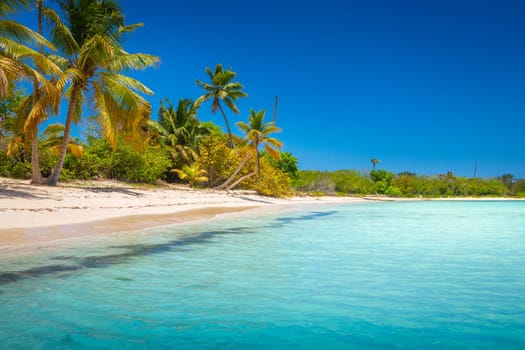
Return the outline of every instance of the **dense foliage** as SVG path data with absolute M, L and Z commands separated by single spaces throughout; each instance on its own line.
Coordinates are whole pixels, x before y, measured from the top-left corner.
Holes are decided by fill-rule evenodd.
M 508 173 L 497 178 L 475 178 L 457 177 L 450 172 L 443 174 L 432 176 L 417 175 L 413 173 L 406 172 L 395 174 L 383 169 L 377 169 L 364 174 L 354 170 L 341 170 L 329 172 L 313 171 L 299 171 L 298 177 L 294 180 L 293 185 L 296 190 L 314 193 L 354 195 L 385 195 L 397 197 L 421 197 L 478 196 L 525 196 L 525 179 L 516 179 Z

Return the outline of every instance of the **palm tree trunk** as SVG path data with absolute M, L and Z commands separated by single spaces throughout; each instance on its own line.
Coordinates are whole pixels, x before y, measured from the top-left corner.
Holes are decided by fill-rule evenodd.
M 231 190 L 235 187 L 240 183 L 246 179 L 250 177 L 255 176 L 257 174 L 256 171 L 255 171 L 243 176 L 239 179 L 236 181 L 231 185 L 226 188 L 226 190 Z
M 260 177 L 260 154 L 258 148 L 258 144 L 255 145 L 256 159 L 256 173 L 257 181 L 259 181 Z
M 32 139 L 31 143 L 32 151 L 32 157 L 31 161 L 32 169 L 32 173 L 31 184 L 43 184 L 44 182 L 41 171 L 39 163 L 38 132 L 38 122 L 32 129 Z M 38 30 L 40 35 L 43 35 L 42 16 L 42 12 L 43 0 L 39 0 L 37 4 L 38 16 Z M 33 89 L 32 105 L 34 106 L 36 103 L 38 84 L 36 80 L 34 80 L 33 85 Z M 39 44 L 39 53 L 42 54 L 43 50 L 42 44 Z M 40 67 L 37 65 L 36 67 L 37 71 L 40 71 Z
M 218 104 L 219 110 L 220 110 L 226 125 L 230 141 L 230 146 L 231 148 L 235 148 L 235 144 L 232 135 L 228 120 L 220 103 Z
M 31 128 L 31 133 L 30 131 L 31 139 L 31 159 L 32 171 L 31 184 L 43 184 L 44 180 L 41 173 L 39 162 L 38 134 L 38 123 L 35 123 Z M 38 84 L 35 79 L 33 83 L 32 106 L 35 106 L 37 98 L 37 94 Z
M 41 171 L 39 163 L 39 159 L 38 136 L 38 128 L 39 127 L 35 126 L 33 131 L 32 142 L 31 141 L 32 153 L 31 157 L 32 173 L 31 184 L 43 184 L 44 182 Z
M 53 170 L 46 183 L 52 186 L 56 186 L 58 182 L 59 177 L 64 164 L 70 137 L 71 125 L 73 119 L 73 115 L 75 111 L 77 100 L 81 92 L 80 85 L 76 84 L 73 88 L 68 108 L 68 112 L 65 125 L 63 138 L 58 162 L 56 166 Z
M 249 153 L 247 153 L 243 160 L 239 165 L 231 176 L 222 184 L 216 187 L 215 189 L 219 189 L 219 190 L 223 189 L 230 184 L 237 175 L 242 169 L 251 156 L 251 154 Z

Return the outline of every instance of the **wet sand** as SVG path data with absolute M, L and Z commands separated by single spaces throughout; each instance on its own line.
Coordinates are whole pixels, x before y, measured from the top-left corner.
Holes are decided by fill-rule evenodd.
M 187 210 L 169 214 L 136 215 L 112 218 L 83 223 L 36 227 L 5 229 L 0 229 L 0 247 L 5 247 L 24 244 L 30 244 L 79 237 L 112 233 L 116 232 L 138 230 L 147 228 L 205 220 L 224 214 L 244 211 L 257 207 L 212 207 Z

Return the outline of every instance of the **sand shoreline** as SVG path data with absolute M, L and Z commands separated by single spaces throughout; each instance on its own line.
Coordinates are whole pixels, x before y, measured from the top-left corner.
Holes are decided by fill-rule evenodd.
M 37 186 L 31 185 L 26 181 L 0 178 L 0 248 L 10 247 L 77 237 L 143 229 L 152 227 L 206 220 L 219 216 L 250 210 L 278 210 L 284 206 L 296 206 L 325 203 L 343 203 L 363 201 L 363 199 L 348 197 L 298 197 L 282 199 L 264 197 L 248 191 L 232 191 L 194 190 L 181 186 L 169 186 L 147 189 L 111 181 L 94 181 L 55 187 Z
M 353 197 L 297 197 L 281 199 L 260 196 L 250 191 L 235 191 L 193 190 L 186 187 L 169 185 L 153 188 L 133 187 L 128 184 L 112 181 L 86 181 L 55 187 L 29 185 L 28 181 L 0 178 L 0 248 L 32 244 L 92 235 L 106 234 L 204 220 L 249 210 L 249 215 L 259 215 L 263 210 L 280 211 L 286 208 L 325 204 L 350 203 L 370 201 L 414 201 L 437 200 L 450 201 L 469 200 L 515 200 L 511 198 L 418 198 L 414 199 L 404 198 L 397 199 L 379 196 Z

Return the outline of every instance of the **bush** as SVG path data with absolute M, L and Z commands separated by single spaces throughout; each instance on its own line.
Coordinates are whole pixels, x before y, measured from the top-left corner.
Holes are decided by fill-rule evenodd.
M 202 143 L 200 149 L 200 157 L 195 164 L 201 169 L 205 169 L 208 179 L 207 185 L 210 187 L 218 186 L 228 179 L 234 172 L 244 159 L 245 153 L 236 149 L 232 149 L 228 147 L 226 139 L 222 137 L 216 137 L 212 136 L 205 139 Z M 249 169 L 246 165 L 239 173 L 236 178 L 239 178 L 249 173 Z
M 27 161 L 23 161 L 25 162 L 14 162 L 11 169 L 10 168 L 10 172 L 9 176 L 14 178 L 21 179 L 30 179 L 31 177 L 32 170 L 31 163 Z
M 265 158 L 261 158 L 260 178 L 252 185 L 254 190 L 263 195 L 275 197 L 282 197 L 290 195 L 291 187 L 291 180 L 287 174 L 283 171 L 274 167 L 269 160 Z
M 0 150 L 0 176 L 5 177 L 9 177 L 11 171 L 12 165 L 9 158 L 6 154 L 5 151 Z
M 271 164 L 275 168 L 280 170 L 286 174 L 289 178 L 293 180 L 297 179 L 299 173 L 298 166 L 298 162 L 297 158 L 293 156 L 290 152 L 282 152 L 279 159 L 274 159 L 270 157 L 267 152 L 261 152 L 262 157 L 266 158 Z
M 331 177 L 335 184 L 335 191 L 345 194 L 368 194 L 373 192 L 374 186 L 373 182 L 368 176 L 360 174 L 357 170 L 339 170 L 330 173 L 330 177 Z
M 111 153 L 109 175 L 110 178 L 134 182 L 153 182 L 164 177 L 171 166 L 171 161 L 166 153 L 159 147 L 147 146 L 143 153 L 140 153 L 128 145 L 123 144 L 119 144 L 115 150 Z
M 313 171 L 309 170 L 299 171 L 297 179 L 293 183 L 293 187 L 297 190 L 301 191 L 314 192 L 320 192 L 328 194 L 335 194 L 335 184 L 333 180 L 328 172 Z
M 164 178 L 171 167 L 171 161 L 167 152 L 159 146 L 145 146 L 144 150 L 140 151 L 122 142 L 118 143 L 116 148 L 113 150 L 107 141 L 102 139 L 90 139 L 88 144 L 84 148 L 84 155 L 80 158 L 76 158 L 70 155 L 67 155 L 64 167 L 61 176 L 61 180 L 78 179 L 87 179 L 95 177 L 101 177 L 133 182 L 152 182 Z

